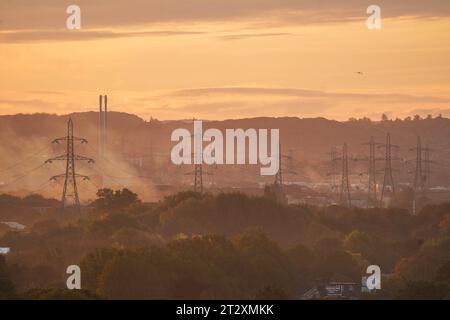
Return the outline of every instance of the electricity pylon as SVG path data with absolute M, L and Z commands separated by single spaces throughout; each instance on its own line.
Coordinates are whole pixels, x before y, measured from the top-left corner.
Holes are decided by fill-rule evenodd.
M 385 159 L 384 177 L 380 200 L 380 207 L 383 207 L 383 200 L 387 191 L 388 187 L 391 189 L 392 197 L 395 202 L 396 199 L 396 192 L 395 185 L 392 173 L 392 160 L 398 160 L 392 157 L 392 149 L 395 148 L 399 148 L 399 147 L 391 144 L 390 135 L 389 132 L 386 137 L 385 152 Z
M 345 206 L 349 207 L 351 206 L 350 191 L 349 177 L 348 164 L 348 154 L 347 145 L 345 142 L 342 149 L 342 175 L 341 179 L 340 198 L 340 203 Z
M 194 161 L 194 171 L 189 172 L 184 174 L 187 175 L 194 175 L 194 191 L 202 193 L 203 191 L 203 175 L 213 175 L 212 173 L 203 171 L 202 159 L 200 156 L 193 153 L 191 156 L 195 159 L 196 157 L 198 161 Z
M 370 141 L 364 144 L 369 146 L 368 172 L 368 190 L 367 207 L 377 207 L 378 205 L 376 187 L 376 159 L 375 154 L 376 144 L 373 137 L 371 137 Z
M 202 164 L 195 164 L 194 173 L 194 191 L 202 193 L 203 191 L 203 175 Z
M 275 179 L 274 184 L 277 189 L 281 192 L 282 192 L 283 183 L 282 170 L 282 165 L 281 161 L 282 159 L 281 150 L 281 145 L 280 147 L 278 157 L 278 162 L 279 160 L 278 167 L 279 167 L 277 172 L 275 176 Z
M 430 175 L 430 152 L 431 150 L 427 147 L 422 147 L 421 138 L 418 136 L 416 148 L 412 148 L 411 150 L 416 151 L 415 166 L 414 184 L 413 185 L 414 191 L 413 206 L 412 210 L 414 215 L 416 212 L 416 208 L 418 203 L 422 205 L 426 202 L 429 185 Z
M 274 184 L 277 189 L 282 190 L 283 186 L 283 175 L 297 175 L 297 173 L 294 169 L 294 162 L 295 160 L 293 156 L 294 149 L 290 149 L 288 150 L 288 154 L 286 155 L 282 153 L 281 145 L 280 144 L 278 157 L 279 163 L 278 170 L 275 176 Z M 283 166 L 283 159 L 286 159 L 286 166 L 284 169 Z
M 417 145 L 415 149 L 416 151 L 416 165 L 415 170 L 414 185 L 414 200 L 416 200 L 417 194 L 420 193 L 424 199 L 426 196 L 426 190 L 425 186 L 426 180 L 426 174 L 424 174 L 422 166 L 422 151 L 421 138 L 417 136 Z
M 428 145 L 426 145 L 424 151 L 425 158 L 424 163 L 425 161 L 425 167 L 426 183 L 426 187 L 429 188 L 430 186 L 431 171 L 430 166 L 431 161 L 430 160 L 430 153 L 431 149 L 429 149 Z
M 285 193 L 284 194 L 283 181 L 283 180 L 282 157 L 283 159 L 281 144 L 280 144 L 277 155 L 278 157 L 278 170 L 276 174 L 275 175 L 274 183 L 273 184 L 272 189 L 278 202 L 285 204 L 289 201 L 288 200 Z
M 79 213 L 80 209 L 80 204 L 77 187 L 76 178 L 82 178 L 88 180 L 88 176 L 77 174 L 75 167 L 76 161 L 86 161 L 93 164 L 94 160 L 80 155 L 75 154 L 75 148 L 74 146 L 75 142 L 87 143 L 86 139 L 73 136 L 73 120 L 70 118 L 67 125 L 67 136 L 55 139 L 52 143 L 66 142 L 66 150 L 65 154 L 49 159 L 44 163 L 50 163 L 57 160 L 66 160 L 66 171 L 64 174 L 56 175 L 50 178 L 50 180 L 55 180 L 64 177 L 64 183 L 62 195 L 62 212 L 68 207 L 68 198 L 72 198 L 72 205 Z
M 433 163 L 435 164 L 435 162 L 430 160 L 430 152 L 432 152 L 432 151 L 427 144 L 423 150 L 424 152 L 425 174 L 426 177 L 425 186 L 428 191 L 431 185 L 431 173 L 430 164 Z

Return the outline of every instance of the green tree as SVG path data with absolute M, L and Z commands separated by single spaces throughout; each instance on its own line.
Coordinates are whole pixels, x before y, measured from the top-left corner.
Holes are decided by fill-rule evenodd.
M 356 280 L 360 279 L 361 272 L 360 267 L 352 255 L 346 251 L 341 247 L 341 243 L 338 239 L 330 238 L 326 238 L 317 242 L 314 248 L 314 252 L 316 253 L 316 257 L 314 267 L 314 277 L 333 280 Z
M 247 269 L 249 273 L 244 275 L 253 287 L 261 287 L 261 283 L 265 286 L 271 286 L 284 288 L 288 293 L 295 289 L 294 272 L 288 258 L 281 250 L 277 244 L 269 239 L 260 229 L 251 229 L 246 232 L 236 237 L 234 241 L 236 247 L 239 252 L 241 257 L 248 265 Z
M 113 210 L 122 209 L 128 207 L 133 204 L 140 202 L 136 193 L 134 193 L 125 187 L 121 190 L 117 190 L 115 191 L 111 189 L 105 188 L 103 189 L 99 189 L 97 193 L 97 198 L 94 202 L 95 207 L 99 210 Z
M 302 245 L 298 245 L 287 251 L 287 255 L 289 259 L 291 265 L 294 271 L 294 274 L 297 280 L 298 287 L 303 287 L 309 285 L 310 280 L 313 273 L 313 269 L 315 261 L 315 257 L 311 250 L 306 247 Z
M 390 270 L 393 268 L 397 260 L 395 249 L 392 245 L 379 237 L 358 230 L 354 230 L 344 238 L 343 243 L 344 248 L 354 253 L 358 253 L 371 264 L 378 264 L 384 271 Z
M 450 260 L 446 262 L 437 270 L 435 280 L 438 282 L 445 283 L 449 285 L 450 285 Z
M 400 290 L 396 297 L 397 299 L 418 300 L 441 300 L 450 297 L 450 289 L 447 285 L 436 283 L 424 281 L 408 281 Z

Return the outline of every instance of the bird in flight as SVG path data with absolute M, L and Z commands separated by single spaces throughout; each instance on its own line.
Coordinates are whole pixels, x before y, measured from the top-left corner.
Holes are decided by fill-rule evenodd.
M 358 73 L 356 74 L 363 75 L 363 72 L 359 71 L 355 73 Z

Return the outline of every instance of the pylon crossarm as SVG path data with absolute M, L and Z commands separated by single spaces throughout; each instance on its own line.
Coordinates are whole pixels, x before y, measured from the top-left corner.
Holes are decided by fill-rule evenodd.
M 51 142 L 54 144 L 59 144 L 60 141 L 66 141 L 67 139 L 67 137 L 62 137 L 60 138 L 55 139 Z
M 59 178 L 61 178 L 65 177 L 65 174 L 59 174 L 61 175 L 56 175 L 51 177 L 49 180 L 54 181 L 55 181 Z
M 78 141 L 82 143 L 82 144 L 84 143 L 88 143 L 88 140 L 83 138 L 75 137 L 73 137 L 73 141 Z M 57 144 L 62 141 L 67 141 L 67 137 L 62 137 L 60 138 L 55 139 L 51 142 L 54 143 L 56 143 Z
M 52 163 L 52 161 L 61 160 L 67 160 L 67 156 L 65 155 L 59 155 L 61 156 L 54 157 L 46 160 L 45 163 Z
M 60 174 L 58 175 L 52 176 L 50 179 L 50 180 L 55 181 L 59 178 L 65 178 L 66 176 L 66 174 Z M 82 178 L 84 180 L 90 180 L 90 178 L 88 176 L 79 174 L 74 174 L 75 178 Z
M 84 143 L 88 143 L 88 140 L 83 138 L 75 137 L 73 137 L 74 142 L 75 141 L 79 141 L 83 144 Z
M 95 163 L 94 159 L 79 155 L 74 155 L 74 160 L 84 161 L 88 161 L 88 163 Z
M 84 180 L 90 180 L 90 178 L 88 176 L 79 174 L 75 174 L 75 177 L 78 178 L 82 178 Z

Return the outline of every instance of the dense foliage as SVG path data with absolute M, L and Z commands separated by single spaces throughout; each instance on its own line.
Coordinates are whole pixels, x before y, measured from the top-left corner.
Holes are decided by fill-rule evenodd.
M 295 299 L 318 281 L 338 280 L 360 282 L 368 264 L 379 264 L 383 273 L 383 290 L 366 298 L 409 298 L 414 299 L 433 298 L 437 299 L 450 298 L 450 203 L 425 207 L 418 216 L 413 216 L 401 209 L 351 209 L 334 206 L 323 208 L 281 205 L 271 197 L 252 197 L 237 193 L 212 195 L 189 192 L 175 194 L 158 203 L 144 204 L 132 191 L 101 189 L 91 207 L 93 211 L 83 213 L 82 217 L 63 217 L 58 211 L 26 217 L 28 225 L 25 231 L 4 231 L 0 238 L 0 247 L 11 247 L 11 252 L 5 257 L 0 256 L 0 298 L 47 299 L 95 299 L 102 298 L 125 299 L 137 298 L 141 299 L 180 298 L 193 299 L 240 298 Z M 82 291 L 72 292 L 65 290 L 66 268 L 72 264 L 80 265 L 82 272 Z M 31 199 L 14 199 L 3 196 L 0 200 L 15 201 L 17 209 Z

